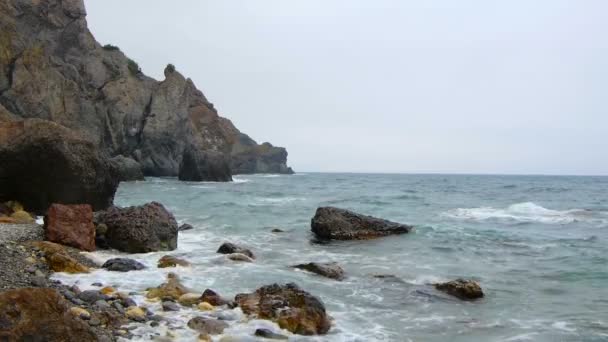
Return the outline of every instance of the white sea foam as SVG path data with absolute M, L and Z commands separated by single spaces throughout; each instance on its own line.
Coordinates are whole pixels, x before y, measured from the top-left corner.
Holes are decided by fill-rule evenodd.
M 591 223 L 606 223 L 604 219 L 599 219 L 590 211 L 582 209 L 575 209 L 559 211 L 545 208 L 532 202 L 512 204 L 506 208 L 481 207 L 475 208 L 459 208 L 442 213 L 442 216 L 455 219 L 475 221 L 495 220 L 519 222 L 535 222 L 547 224 L 567 224 L 580 221 Z
M 250 182 L 250 179 L 240 178 L 236 176 L 233 176 L 233 183 L 236 183 L 237 184 Z

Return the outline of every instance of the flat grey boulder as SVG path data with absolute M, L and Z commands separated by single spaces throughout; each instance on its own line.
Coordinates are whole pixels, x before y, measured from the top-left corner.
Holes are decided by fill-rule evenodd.
M 403 234 L 408 233 L 413 230 L 412 226 L 407 225 L 356 213 L 348 210 L 332 207 L 319 207 L 311 221 L 311 230 L 318 238 L 328 240 L 367 240 L 392 235 Z

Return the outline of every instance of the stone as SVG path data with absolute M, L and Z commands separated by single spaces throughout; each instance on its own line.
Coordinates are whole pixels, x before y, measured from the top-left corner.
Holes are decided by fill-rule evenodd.
M 142 168 L 140 164 L 132 158 L 121 155 L 118 155 L 110 159 L 110 161 L 113 165 L 118 175 L 118 179 L 122 182 L 123 181 L 141 181 L 145 180 Z
M 96 226 L 96 236 L 105 236 L 108 230 L 107 226 L 105 224 L 101 223 Z
M 187 323 L 188 327 L 202 334 L 217 335 L 223 333 L 224 329 L 228 328 L 228 324 L 223 321 L 215 319 L 202 317 L 194 317 Z
M 141 322 L 146 320 L 146 314 L 143 309 L 140 308 L 136 306 L 132 306 L 132 307 L 127 308 L 125 314 L 129 319 L 136 321 Z
M 99 292 L 103 294 L 104 295 L 110 295 L 116 293 L 116 289 L 108 286 L 109 287 L 103 287 Z
M 260 337 L 267 339 L 286 340 L 289 338 L 287 336 L 276 333 L 268 329 L 260 328 L 256 330 L 254 334 L 255 336 Z
M 98 220 L 107 226 L 106 240 L 111 247 L 124 252 L 133 253 L 144 253 L 158 251 L 169 251 L 177 248 L 178 225 L 174 217 L 162 204 L 156 202 L 152 202 L 139 206 L 134 206 L 126 208 L 113 207 L 106 211 L 98 214 Z
M 91 318 L 91 314 L 86 310 L 82 308 L 78 307 L 71 307 L 69 311 L 72 316 L 80 318 L 84 320 L 87 320 Z
M 319 207 L 311 222 L 311 230 L 318 238 L 326 240 L 364 240 L 399 234 L 403 234 L 411 232 L 414 227 L 369 216 L 358 214 L 348 210 L 331 207 Z
M 89 325 L 92 326 L 96 326 L 94 327 L 101 325 L 101 322 L 99 318 L 95 317 L 91 317 L 91 318 L 88 322 Z
M 255 259 L 254 253 L 250 250 L 229 242 L 226 242 L 221 245 L 217 251 L 217 253 L 224 254 L 229 254 L 238 253 L 243 254 L 249 257 L 250 258 Z
M 162 257 L 161 257 L 158 262 L 158 268 L 164 268 L 180 266 L 185 267 L 190 266 L 190 264 L 188 261 L 172 256 L 166 255 Z
M 49 241 L 76 248 L 87 251 L 95 251 L 95 227 L 93 224 L 93 213 L 92 208 L 89 204 L 77 205 L 64 205 L 55 203 L 50 206 L 44 218 L 44 223 L 45 239 Z
M 225 299 L 219 295 L 219 294 L 214 291 L 210 289 L 206 289 L 203 293 L 200 298 L 202 302 L 205 302 L 210 304 L 214 306 L 219 306 L 228 305 L 232 303 L 230 301 Z
M 185 231 L 194 229 L 194 227 L 192 225 L 185 223 L 180 226 L 179 225 L 178 231 Z
M 78 273 L 89 273 L 89 269 L 87 266 L 83 265 L 69 255 L 63 246 L 58 244 L 46 241 L 31 242 L 32 246 L 45 253 L 44 259 L 51 270 L 55 272 Z
M 201 296 L 195 293 L 186 293 L 179 297 L 177 301 L 183 306 L 190 307 L 196 305 L 198 305 L 201 301 Z
M 197 182 L 204 181 L 212 181 L 221 182 L 232 181 L 232 176 L 230 168 L 230 156 L 224 153 L 213 151 L 203 151 L 191 146 L 189 146 L 184 149 L 179 169 L 178 179 L 184 181 L 193 181 Z
M 105 296 L 99 291 L 93 290 L 87 290 L 78 294 L 78 298 L 89 304 L 94 304 L 95 302 L 105 300 Z
M 334 262 L 328 263 L 321 263 L 311 262 L 311 263 L 295 265 L 292 267 L 299 269 L 305 270 L 325 277 L 340 281 L 344 279 L 344 271 L 338 264 Z
M 70 310 L 69 305 L 56 290 L 45 288 L 24 288 L 0 292 L 0 324 L 0 341 L 64 341 L 67 335 L 72 341 L 97 341 L 96 335 L 92 332 L 87 324 L 80 319 L 76 318 Z
M 273 233 L 284 233 L 285 231 L 281 229 L 277 228 L 275 228 L 270 231 Z
M 254 262 L 254 260 L 246 255 L 239 253 L 231 253 L 233 254 L 228 254 L 227 257 L 230 260 L 240 262 L 250 262 L 248 263 Z
M 210 311 L 214 310 L 214 306 L 206 302 L 202 302 L 197 305 L 198 309 L 202 311 Z
M 121 272 L 125 272 L 141 270 L 145 269 L 145 266 L 141 263 L 135 260 L 126 258 L 114 258 L 106 261 L 101 267 L 110 271 Z
M 170 298 L 174 300 L 177 300 L 183 295 L 191 292 L 181 284 L 177 275 L 173 273 L 169 273 L 167 276 L 167 281 L 156 288 L 149 289 L 146 295 L 147 298 Z
M 11 214 L 10 218 L 13 219 L 16 224 L 25 224 L 34 223 L 35 219 L 28 213 L 22 210 L 18 210 L 20 211 L 16 211 Z
M 484 294 L 480 285 L 476 281 L 470 280 L 460 279 L 444 283 L 438 283 L 433 286 L 438 290 L 446 293 L 456 297 L 463 300 L 473 300 L 483 298 Z
M 113 170 L 108 161 L 92 143 L 70 129 L 53 122 L 37 119 L 26 119 L 22 121 L 8 122 L 0 122 L 0 194 L 0 200 L 16 199 L 23 203 L 26 208 L 38 214 L 44 214 L 49 206 L 54 203 L 71 204 L 90 204 L 96 211 L 111 206 L 118 183 Z M 18 181 L 27 178 L 27 182 Z
M 296 334 L 305 335 L 317 335 L 326 334 L 329 330 L 331 326 L 330 320 L 326 312 L 324 304 L 317 298 L 292 283 L 284 285 L 275 284 L 262 287 L 250 294 L 239 294 L 235 296 L 235 301 L 245 314 L 254 316 L 260 319 L 267 319 L 275 322 L 282 328 Z
M 176 302 L 168 301 L 163 301 L 161 305 L 163 311 L 178 311 L 180 310 L 180 306 L 175 303 Z

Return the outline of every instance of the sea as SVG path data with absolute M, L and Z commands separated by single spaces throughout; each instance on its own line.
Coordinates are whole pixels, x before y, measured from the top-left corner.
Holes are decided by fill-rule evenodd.
M 178 247 L 175 251 L 127 255 L 147 265 L 147 270 L 116 274 L 101 269 L 85 275 L 54 274 L 56 279 L 88 289 L 97 281 L 125 292 L 133 292 L 135 301 L 167 319 L 156 328 L 142 323 L 131 325 L 134 340 L 148 341 L 153 340 L 196 341 L 199 335 L 186 327 L 187 321 L 194 316 L 209 315 L 226 320 L 231 326 L 213 341 L 255 341 L 254 330 L 266 327 L 295 341 L 608 341 L 608 177 L 456 175 L 300 173 L 293 175 L 237 175 L 232 183 L 183 182 L 169 178 L 149 178 L 145 181 L 121 183 L 115 199 L 117 205 L 130 206 L 157 200 L 171 211 L 179 223 L 190 223 L 195 229 L 179 233 Z M 200 293 L 209 288 L 228 298 L 274 283 L 294 283 L 322 300 L 333 320 L 331 329 L 326 336 L 308 337 L 289 334 L 270 321 L 247 318 L 240 310 L 218 309 L 208 314 L 188 308 L 177 312 L 162 312 L 160 304 L 145 300 L 145 289 L 162 284 L 168 272 L 176 272 L 185 285 Z M 316 241 L 310 230 L 310 222 L 318 206 L 333 206 L 416 226 L 413 233 L 365 241 L 341 241 L 326 243 Z M 485 298 L 472 302 L 462 301 L 435 290 L 431 284 L 458 278 L 475 279 L 483 287 Z M 338 262 L 346 272 L 346 280 L 337 281 L 294 269 L 291 265 L 309 262 Z M 223 242 L 233 242 L 250 248 L 257 257 L 254 263 L 237 263 L 215 252 Z M 187 259 L 193 266 L 173 269 L 156 269 L 157 259 L 167 254 Z M 88 255 L 98 262 L 125 255 L 115 251 L 98 251 Z

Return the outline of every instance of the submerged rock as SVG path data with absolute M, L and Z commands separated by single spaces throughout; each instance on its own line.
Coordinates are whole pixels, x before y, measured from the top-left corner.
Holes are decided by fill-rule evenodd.
M 329 278 L 337 280 L 344 280 L 344 271 L 338 264 L 334 262 L 330 263 L 319 263 L 313 262 L 311 263 L 295 265 L 292 267 L 299 269 L 305 270 Z
M 330 320 L 326 312 L 324 304 L 317 298 L 307 292 L 300 289 L 297 285 L 291 283 L 284 285 L 275 284 L 259 288 L 253 293 L 236 295 L 235 301 L 245 314 L 254 316 L 260 319 L 265 319 L 274 321 L 282 328 L 296 334 L 307 335 L 311 335 L 324 334 L 328 332 L 331 326 Z
M 164 268 L 180 266 L 185 267 L 190 266 L 189 262 L 183 259 L 168 255 L 165 255 L 159 259 L 157 266 L 159 268 Z
M 254 259 L 253 259 L 246 255 L 241 253 L 231 253 L 233 254 L 228 254 L 227 257 L 230 260 L 240 262 L 250 262 L 248 263 L 254 262 Z
M 140 164 L 132 158 L 126 157 L 122 155 L 118 155 L 110 159 L 110 161 L 114 167 L 118 176 L 119 181 L 132 181 L 145 180 L 142 168 Z
M 434 284 L 434 287 L 438 290 L 449 294 L 463 300 L 472 300 L 484 297 L 484 294 L 481 287 L 476 281 L 470 280 L 460 279 L 444 283 Z
M 261 328 L 256 330 L 254 334 L 255 336 L 264 338 L 269 339 L 284 340 L 288 340 L 287 336 L 276 333 L 268 329 Z
M 184 150 L 179 170 L 178 179 L 184 181 L 216 181 L 221 182 L 232 181 L 232 176 L 230 168 L 230 161 L 228 156 L 224 153 L 213 151 L 202 151 L 189 146 Z
M 319 239 L 350 240 L 363 240 L 376 238 L 391 235 L 408 233 L 414 228 L 411 226 L 397 223 L 375 217 L 358 214 L 348 210 L 332 207 L 319 207 L 311 222 L 311 230 Z
M 192 225 L 185 223 L 180 226 L 179 225 L 178 231 L 185 231 L 194 229 L 194 227 Z
M 145 266 L 141 263 L 135 260 L 126 258 L 114 258 L 106 261 L 102 266 L 102 268 L 109 270 L 107 271 L 126 272 L 140 270 L 145 269 Z
M 0 122 L 0 184 L 0 201 L 16 199 L 24 204 L 25 208 L 39 214 L 44 214 L 49 206 L 54 203 L 71 204 L 89 204 L 96 210 L 105 209 L 112 204 L 118 182 L 114 170 L 109 162 L 97 149 L 94 144 L 67 128 L 53 122 L 37 119 L 27 119 L 22 121 L 8 122 Z
M 194 317 L 187 323 L 188 327 L 202 334 L 217 335 L 222 334 L 225 329 L 228 328 L 228 324 L 226 322 L 216 319 L 201 317 Z
M 98 341 L 97 337 L 80 317 L 86 319 L 91 316 L 85 310 L 71 311 L 68 304 L 56 290 L 43 288 L 25 288 L 0 292 L 0 340 L 5 341 L 65 341 L 67 337 L 71 341 Z
M 177 300 L 183 295 L 190 292 L 186 287 L 182 285 L 177 275 L 173 273 L 169 273 L 167 276 L 167 281 L 156 288 L 148 289 L 148 293 L 146 295 L 147 298 L 172 298 L 173 300 Z
M 256 259 L 252 251 L 248 249 L 229 242 L 226 242 L 221 245 L 217 251 L 217 253 L 224 254 L 231 254 L 238 253 L 243 254 L 249 257 L 249 258 Z
M 108 245 L 121 251 L 132 253 L 144 253 L 163 250 L 166 251 L 177 249 L 177 244 L 178 226 L 174 217 L 170 212 L 166 210 L 162 204 L 156 202 L 152 202 L 144 205 L 125 208 L 113 207 L 106 211 L 98 214 L 98 221 L 107 226 L 107 232 L 104 237 Z
M 44 219 L 44 228 L 46 240 L 88 251 L 95 251 L 95 227 L 93 224 L 93 212 L 91 206 L 87 204 L 79 205 L 73 205 L 51 204 Z

